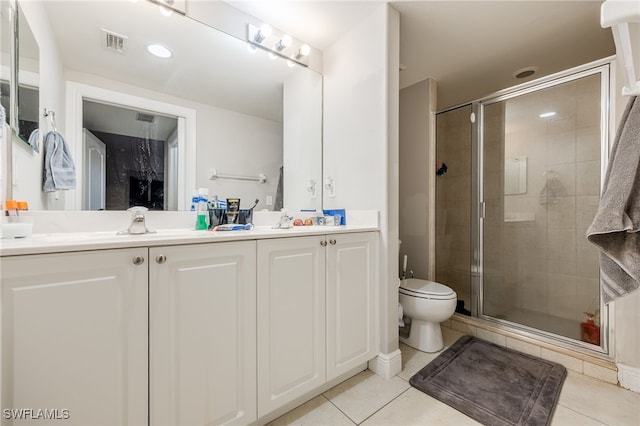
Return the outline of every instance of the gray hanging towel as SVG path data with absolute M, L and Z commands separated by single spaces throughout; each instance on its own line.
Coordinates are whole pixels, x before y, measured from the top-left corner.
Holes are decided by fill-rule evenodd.
M 600 248 L 600 260 L 602 297 L 606 303 L 640 288 L 640 100 L 635 96 L 630 99 L 622 118 L 610 156 L 597 214 L 587 232 L 587 239 Z
M 279 177 L 275 199 L 273 207 L 273 211 L 280 211 L 283 207 L 283 173 L 283 166 L 281 166 L 280 169 Z
M 43 192 L 53 192 L 59 190 L 75 189 L 76 185 L 75 166 L 67 143 L 63 136 L 58 132 L 54 130 L 47 133 L 43 143 L 45 152 L 43 178 Z

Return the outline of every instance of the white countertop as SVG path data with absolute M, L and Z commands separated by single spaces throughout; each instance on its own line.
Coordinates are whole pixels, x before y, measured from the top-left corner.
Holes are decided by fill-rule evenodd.
M 108 249 L 206 243 L 293 237 L 373 231 L 378 231 L 377 226 L 366 226 L 349 225 L 345 226 L 300 226 L 287 229 L 275 229 L 265 226 L 258 226 L 251 230 L 235 231 L 197 231 L 189 229 L 163 229 L 154 234 L 130 235 L 117 235 L 115 231 L 105 232 L 52 233 L 34 234 L 29 238 L 7 239 L 0 239 L 0 256 L 7 256 Z

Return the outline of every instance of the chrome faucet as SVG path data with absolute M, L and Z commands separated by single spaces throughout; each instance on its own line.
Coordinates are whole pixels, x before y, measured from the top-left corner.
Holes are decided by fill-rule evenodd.
M 151 230 L 146 227 L 144 212 L 148 210 L 146 207 L 134 206 L 127 210 L 132 212 L 131 218 L 131 222 L 127 230 L 120 231 L 116 234 L 120 235 L 136 235 L 152 233 L 156 233 L 156 230 Z

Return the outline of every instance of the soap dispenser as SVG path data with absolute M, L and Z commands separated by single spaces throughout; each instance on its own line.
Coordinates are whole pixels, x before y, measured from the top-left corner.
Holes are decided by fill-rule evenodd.
M 201 188 L 197 191 L 199 196 L 198 201 L 196 208 L 197 216 L 195 227 L 196 230 L 207 230 L 209 226 L 208 200 L 208 188 Z

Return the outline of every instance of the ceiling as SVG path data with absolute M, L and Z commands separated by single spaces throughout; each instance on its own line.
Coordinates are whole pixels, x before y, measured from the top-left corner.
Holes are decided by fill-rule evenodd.
M 600 1 L 488 1 L 476 0 L 472 1 L 390 1 L 391 5 L 400 12 L 400 63 L 407 67 L 400 75 L 401 89 L 429 77 L 438 81 L 438 108 L 442 109 L 472 101 L 501 89 L 615 54 L 612 32 L 599 26 Z M 377 0 L 361 1 L 323 1 L 285 0 L 238 1 L 228 0 L 230 4 L 320 49 L 327 49 L 382 2 Z M 513 77 L 514 71 L 532 66 L 538 70 L 533 76 L 521 80 Z

